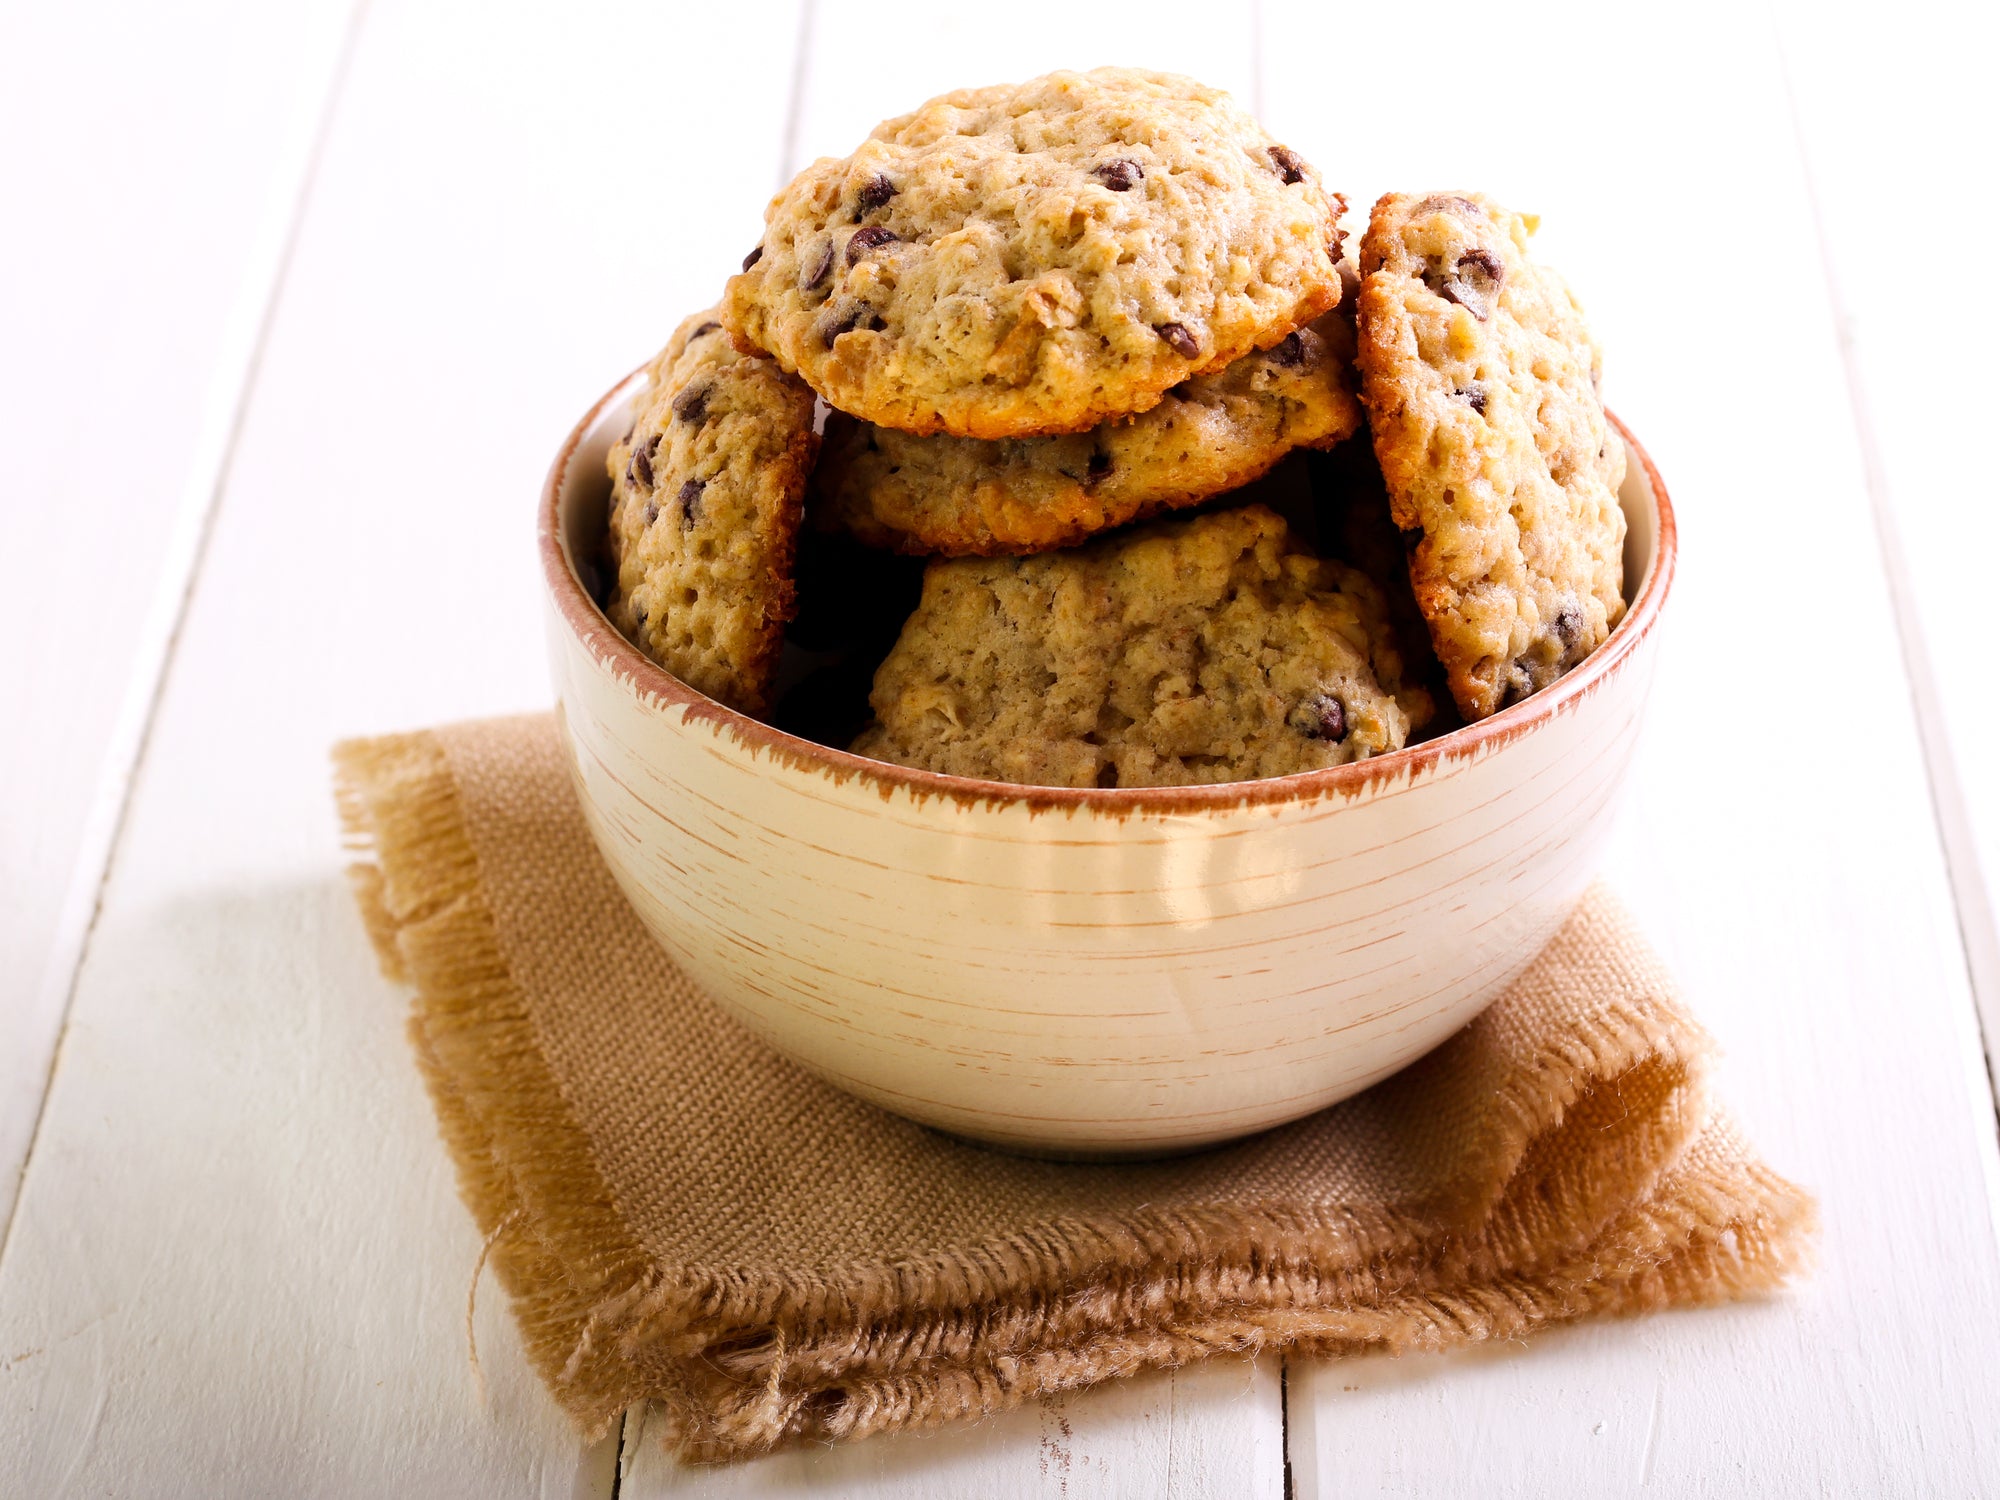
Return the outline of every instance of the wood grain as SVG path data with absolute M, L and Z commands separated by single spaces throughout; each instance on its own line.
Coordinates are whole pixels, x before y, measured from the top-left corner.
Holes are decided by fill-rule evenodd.
M 609 374 L 636 365 L 739 257 L 779 164 L 782 115 L 723 115 L 740 81 L 687 62 L 799 34 L 792 7 L 702 18 L 610 4 L 535 20 L 464 5 L 376 3 L 361 38 L 119 856 L 15 1238 L 0 1269 L 0 1400 L 23 1441 L 0 1447 L 0 1494 L 136 1486 L 156 1494 L 344 1492 L 609 1494 L 604 1447 L 582 1454 L 517 1356 L 500 1298 L 488 1287 L 478 1322 L 489 1391 L 482 1405 L 464 1359 L 462 1297 L 477 1251 L 403 1049 L 395 990 L 374 978 L 338 876 L 323 754 L 334 737 L 546 702 L 530 540 L 533 488 L 562 430 Z M 1243 1395 L 1196 1379 L 1173 1404 L 1164 1448 L 1158 1410 L 1118 1390 L 1074 1404 L 1066 1458 L 1099 1473 L 1147 1442 L 1188 1494 L 1229 1493 L 1248 1468 L 1232 1459 L 1219 1492 L 1195 1457 L 1262 1443 L 1259 1493 L 1275 1494 L 1279 1402 L 1268 1378 Z M 994 1495 L 1044 1458 L 1040 1431 L 995 1440 Z M 634 147 L 648 137 L 676 142 L 670 165 Z M 450 644 L 456 670 L 439 674 L 423 644 Z
M 478 1250 L 402 1037 L 403 996 L 376 975 L 341 874 L 325 752 L 337 736 L 546 702 L 531 536 L 536 482 L 578 403 L 648 351 L 739 253 L 778 163 L 780 121 L 746 117 L 725 134 L 700 127 L 737 89 L 733 76 L 676 62 L 741 37 L 750 17 L 722 18 L 706 37 L 690 17 L 639 4 L 534 12 L 387 0 L 371 8 L 352 61 L 137 786 L 0 1275 L 0 1495 L 572 1494 L 580 1473 L 605 1495 L 611 1474 L 581 1447 L 515 1351 L 504 1301 L 489 1285 L 479 1307 L 484 1402 L 465 1362 L 464 1299 Z M 635 145 L 658 131 L 684 141 L 664 166 Z M 789 10 L 772 27 L 779 47 L 797 32 Z
M 8 466 L 0 552 L 10 562 L 0 607 L 0 709 L 0 908 L 0 1225 L 9 1218 L 63 1018 L 143 738 L 223 472 L 301 203 L 347 29 L 351 0 L 272 7 L 241 0 L 193 0 L 172 10 L 97 1 L 11 12 L 0 45 L 0 166 L 9 228 L 0 247 L 0 447 Z
M 1944 314 L 1895 267 L 1910 227 L 1935 215 L 1955 243 L 2000 242 L 2000 200 L 1972 188 L 1982 169 L 1974 144 L 1990 133 L 1984 101 L 1985 62 L 2000 44 L 2000 16 L 1987 10 L 1916 6 L 1892 29 L 1825 26 L 1817 11 L 1788 1 L 1777 8 L 1782 53 L 1814 207 L 1864 473 L 1872 498 L 1919 728 L 1984 1037 L 1990 1079 L 2000 1091 L 2000 753 L 2000 695 L 1994 694 L 1987 567 L 2000 550 L 2000 477 L 1968 456 L 1964 437 L 1991 427 L 1986 355 L 2000 340 L 2000 308 L 1987 296 L 1953 296 Z
M 656 7 L 605 1 L 529 14 L 457 0 L 374 0 L 352 62 L 255 381 L 241 353 L 288 143 L 332 57 L 344 9 L 180 3 L 11 15 L 0 59 L 0 160 L 37 233 L 8 237 L 0 439 L 15 466 L 0 539 L 16 567 L 0 616 L 33 649 L 0 659 L 0 742 L 0 1100 L 0 1171 L 46 1067 L 50 952 L 61 993 L 87 918 L 116 808 L 133 795 L 0 1273 L 0 1494 L 611 1494 L 618 1442 L 582 1452 L 520 1362 L 494 1289 L 478 1305 L 483 1403 L 464 1360 L 463 1297 L 477 1251 L 398 1032 L 402 997 L 375 976 L 340 878 L 322 758 L 331 738 L 547 702 L 528 527 L 535 482 L 575 412 L 715 290 L 783 174 L 934 90 L 1109 60 L 1177 68 L 1237 90 L 1358 205 L 1388 186 L 1470 184 L 1544 214 L 1543 252 L 1572 275 L 1610 352 L 1609 396 L 1653 448 L 1681 506 L 1686 563 L 1612 870 L 1731 1054 L 1722 1084 L 1774 1160 L 1825 1196 L 1825 1266 L 1797 1296 L 1440 1359 L 1295 1366 L 1288 1397 L 1294 1494 L 1978 1493 L 2000 1469 L 2000 1189 L 1960 929 L 1989 897 L 1946 874 L 1999 869 L 1979 564 L 1991 552 L 1991 480 L 1976 466 L 1984 305 L 1953 281 L 1933 300 L 1889 218 L 1988 244 L 1980 17 L 1906 5 L 1853 27 L 1781 5 L 1798 130 L 1767 25 L 1716 3 L 1667 11 L 1451 4 L 1423 16 L 1265 0 L 1260 31 L 1230 8 L 1033 5 L 1007 14 L 916 3 Z M 633 1418 L 621 1493 L 1277 1495 L 1280 1397 L 1268 1366 L 1221 1365 L 1101 1391 L 994 1423 L 717 1472 L 672 1470 Z M 205 514 L 239 405 L 242 424 L 187 621 L 135 626 L 179 517 Z M 1935 694 L 1914 709 L 1841 351 L 1848 350 L 1872 435 L 1878 502 L 1894 523 Z M 127 744 L 169 647 L 173 666 L 137 776 L 97 777 L 108 746 Z M 1926 782 L 1918 712 L 1933 713 L 1964 816 Z M 102 609 L 67 609 L 85 572 Z
M 1306 61 L 1338 43 L 1359 57 L 1396 45 L 1399 21 L 1344 13 L 1335 31 L 1313 6 L 1266 7 L 1271 124 L 1328 169 L 1344 121 L 1396 119 L 1367 149 L 1382 184 L 1425 191 L 1472 184 L 1544 217 L 1538 247 L 1571 276 L 1608 350 L 1606 396 L 1646 439 L 1675 493 L 1684 559 L 1648 734 L 1607 871 L 1671 958 L 1728 1055 L 1721 1086 L 1775 1163 L 1823 1196 L 1824 1265 L 1797 1294 L 1767 1304 L 1602 1328 L 1468 1356 L 1293 1367 L 1292 1451 L 1300 1495 L 1618 1493 L 1634 1488 L 1771 1494 L 1975 1492 L 2000 1460 L 2000 1266 L 1991 1213 L 1993 1118 L 1977 1069 L 1965 972 L 1868 503 L 1819 269 L 1817 240 L 1770 35 L 1710 9 L 1607 27 L 1485 25 L 1478 6 L 1453 6 L 1432 25 L 1481 29 L 1484 70 L 1563 84 L 1467 115 L 1397 109 L 1401 78 L 1350 69 L 1336 114 Z M 1836 748 L 1824 727 L 1861 684 L 1883 709 L 1851 749 Z M 1711 44 L 1726 26 L 1741 45 Z
M 1239 1500 L 1284 1500 L 1280 1373 L 1277 1359 L 1222 1358 L 1186 1370 L 1143 1376 L 1079 1394 L 1049 1399 L 977 1423 L 931 1432 L 893 1435 L 849 1446 L 796 1450 L 721 1470 L 695 1470 L 676 1465 L 638 1412 L 628 1419 L 620 1500 L 734 1500 L 785 1500 L 797 1496 L 856 1495 L 878 1500 L 952 1500 L 1083 1497 L 1176 1500 L 1213 1496 Z

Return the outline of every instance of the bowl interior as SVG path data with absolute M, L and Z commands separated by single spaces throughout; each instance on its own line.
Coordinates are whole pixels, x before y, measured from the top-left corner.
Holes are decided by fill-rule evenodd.
M 1618 423 L 1617 429 L 1627 446 L 1627 467 L 1618 498 L 1628 526 L 1623 545 L 1623 596 L 1629 609 L 1653 581 L 1654 567 L 1659 558 L 1660 501 L 1655 492 L 1655 479 L 1649 459 Z
M 627 378 L 600 402 L 573 443 L 558 461 L 557 522 L 561 550 L 571 572 L 600 610 L 605 605 L 611 581 L 606 550 L 611 480 L 605 463 L 611 448 L 621 439 L 632 418 L 632 401 L 645 386 L 646 376 L 642 370 Z

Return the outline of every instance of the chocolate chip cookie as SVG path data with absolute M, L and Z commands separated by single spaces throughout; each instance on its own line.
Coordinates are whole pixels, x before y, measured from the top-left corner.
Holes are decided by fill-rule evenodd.
M 1328 448 L 1354 431 L 1362 419 L 1349 365 L 1328 342 L 1342 333 L 1336 311 L 1263 350 L 1173 388 L 1159 404 L 1133 419 L 1103 423 L 1086 433 L 994 441 L 938 435 L 916 436 L 833 413 L 828 420 L 810 508 L 815 525 L 843 528 L 865 542 L 910 553 L 984 555 L 1049 551 L 1144 516 L 1197 503 L 1253 481 L 1295 447 Z
M 615 626 L 655 661 L 706 695 L 749 714 L 768 710 L 784 624 L 794 612 L 793 564 L 807 479 L 817 449 L 812 391 L 768 359 L 741 354 L 711 311 L 686 319 L 650 367 L 651 383 L 637 400 L 634 427 L 607 456 L 614 486 L 609 533 L 616 576 L 607 610 Z
M 1600 403 L 1601 358 L 1572 295 L 1554 273 L 1529 259 L 1525 221 L 1476 194 L 1390 195 L 1376 203 L 1362 247 L 1357 318 L 1363 397 L 1397 526 L 1422 533 L 1410 556 L 1412 583 L 1455 698 L 1468 720 L 1477 720 L 1553 682 L 1602 643 L 1621 615 L 1623 515 L 1616 500 L 1626 454 Z
M 771 202 L 764 237 L 729 284 L 722 317 L 744 346 L 768 351 L 844 413 L 912 433 L 998 439 L 1075 432 L 1154 406 L 1169 388 L 1279 342 L 1336 301 L 1340 199 L 1325 192 L 1313 167 L 1265 133 L 1222 92 L 1173 75 L 1109 68 L 945 95 L 881 125 L 852 157 L 815 162 Z
M 1302 550 L 1273 511 L 1257 505 L 1150 524 L 1073 550 L 1032 556 L 935 560 L 926 569 L 921 602 L 876 676 L 871 701 L 878 720 L 853 745 L 858 754 L 951 774 L 1035 785 L 1130 787 L 1222 782 L 1330 767 L 1402 746 L 1410 723 L 1396 696 L 1403 670 L 1377 589 L 1357 571 Z

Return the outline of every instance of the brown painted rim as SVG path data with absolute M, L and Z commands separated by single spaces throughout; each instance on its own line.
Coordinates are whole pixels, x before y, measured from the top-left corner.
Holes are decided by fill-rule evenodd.
M 632 689 L 664 708 L 683 709 L 750 751 L 770 754 L 797 768 L 820 770 L 838 782 L 857 780 L 885 794 L 897 789 L 959 802 L 1033 810 L 1094 810 L 1120 817 L 1135 814 L 1165 815 L 1355 795 L 1491 752 L 1572 710 L 1626 664 L 1657 624 L 1677 571 L 1678 537 L 1673 507 L 1660 473 L 1642 444 L 1613 412 L 1605 414 L 1642 467 L 1652 492 L 1656 517 L 1654 554 L 1639 593 L 1603 645 L 1551 687 L 1474 724 L 1390 754 L 1289 776 L 1194 787 L 1084 789 L 1028 786 L 947 775 L 880 762 L 790 735 L 716 702 L 680 681 L 632 646 L 600 612 L 571 563 L 561 537 L 559 510 L 563 479 L 578 448 L 609 407 L 632 392 L 643 368 L 606 391 L 569 433 L 544 480 L 538 511 L 538 544 L 546 586 L 562 620 L 593 657 Z

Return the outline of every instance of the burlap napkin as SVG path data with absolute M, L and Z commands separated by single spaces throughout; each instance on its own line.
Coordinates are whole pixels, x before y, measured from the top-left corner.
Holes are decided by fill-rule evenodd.
M 1005 1156 L 946 1137 L 857 1102 L 780 1059 L 717 1011 L 671 964 L 633 917 L 589 840 L 547 715 L 343 744 L 335 754 L 361 906 L 386 968 L 416 987 L 410 1032 L 461 1180 L 538 1371 L 579 1425 L 600 1433 L 632 1402 L 660 1401 L 684 1455 L 727 1458 L 795 1438 L 839 1439 L 986 1412 L 1046 1393 L 1224 1351 L 1442 1348 L 1585 1316 L 1717 1301 L 1773 1287 L 1800 1267 L 1812 1231 L 1812 1200 L 1751 1156 L 1706 1094 L 1710 1044 L 1612 897 L 1596 890 L 1513 989 L 1459 1036 L 1393 1080 L 1304 1122 L 1205 1155 L 1141 1165 L 1063 1165 Z

